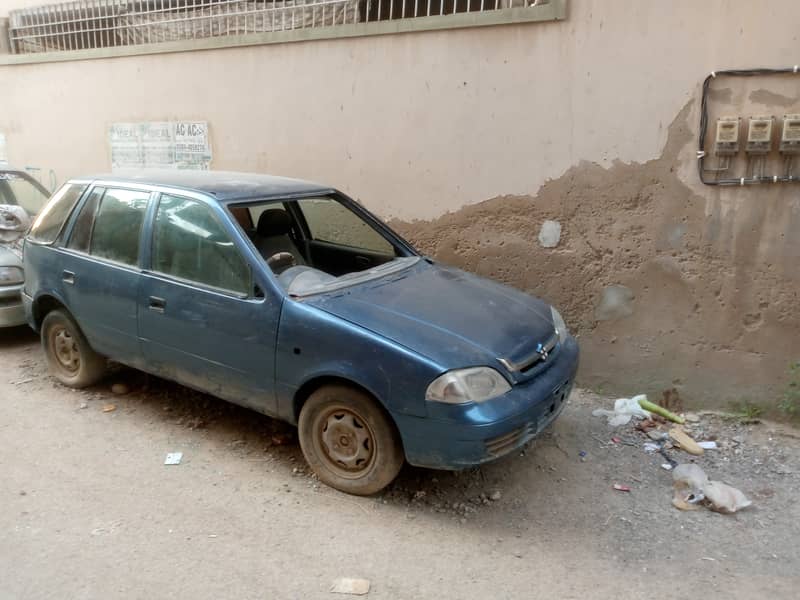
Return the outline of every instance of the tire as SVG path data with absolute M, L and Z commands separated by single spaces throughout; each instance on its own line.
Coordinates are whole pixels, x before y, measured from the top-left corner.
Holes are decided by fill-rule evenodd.
M 404 455 L 399 435 L 393 423 L 380 405 L 369 395 L 359 390 L 343 385 L 328 385 L 318 389 L 309 396 L 300 413 L 298 431 L 301 448 L 309 465 L 322 482 L 336 489 L 351 494 L 363 496 L 375 494 L 391 483 L 396 477 L 404 462 Z
M 41 328 L 41 338 L 46 357 L 49 372 L 60 382 L 68 387 L 79 388 L 90 386 L 102 378 L 106 370 L 106 359 L 95 352 L 89 345 L 77 324 L 65 310 L 53 310 L 46 315 Z

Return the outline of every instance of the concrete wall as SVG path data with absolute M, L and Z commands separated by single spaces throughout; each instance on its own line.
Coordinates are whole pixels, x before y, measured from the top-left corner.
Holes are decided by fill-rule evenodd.
M 790 0 L 759 3 L 729 0 L 638 2 L 623 0 L 570 0 L 567 21 L 48 64 L 0 66 L 0 131 L 6 134 L 10 161 L 53 171 L 56 178 L 109 169 L 108 126 L 117 121 L 196 119 L 210 122 L 215 168 L 265 171 L 325 181 L 342 188 L 388 219 L 424 250 L 447 261 L 538 294 L 559 305 L 581 338 L 583 349 L 582 383 L 613 391 L 658 393 L 673 384 L 690 403 L 720 406 L 732 401 L 772 404 L 782 391 L 789 360 L 800 358 L 800 204 L 798 184 L 752 189 L 710 188 L 699 183 L 695 161 L 701 82 L 712 69 L 786 66 L 800 62 L 796 23 L 800 21 L 800 3 Z M 797 103 L 799 83 L 769 78 L 756 82 L 720 81 L 712 110 L 748 115 L 750 110 L 781 116 Z M 542 248 L 536 238 L 545 219 L 560 221 L 563 233 L 556 248 Z

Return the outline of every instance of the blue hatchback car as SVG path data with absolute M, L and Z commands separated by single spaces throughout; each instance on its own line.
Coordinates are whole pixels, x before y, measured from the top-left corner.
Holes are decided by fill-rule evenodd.
M 107 358 L 146 371 L 297 425 L 301 449 L 320 480 L 344 492 L 365 495 L 380 491 L 395 478 L 405 460 L 414 465 L 439 469 L 460 469 L 502 457 L 526 443 L 557 418 L 571 390 L 578 363 L 578 347 L 556 309 L 522 292 L 431 261 L 353 200 L 335 189 L 303 181 L 262 175 L 219 172 L 143 172 L 74 179 L 58 190 L 37 218 L 24 244 L 25 287 L 23 297 L 28 321 L 40 334 L 51 374 L 70 387 L 88 386 L 102 378 Z

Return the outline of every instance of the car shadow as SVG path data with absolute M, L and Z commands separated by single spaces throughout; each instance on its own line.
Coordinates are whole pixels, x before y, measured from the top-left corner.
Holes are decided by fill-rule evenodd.
M 101 383 L 88 390 L 95 399 L 114 404 L 123 411 L 142 413 L 147 418 L 165 425 L 186 428 L 190 436 L 196 434 L 199 444 L 201 432 L 217 446 L 228 447 L 232 455 L 248 459 L 270 456 L 272 466 L 277 466 L 281 474 L 290 478 L 305 477 L 312 486 L 329 489 L 318 481 L 307 466 L 299 445 L 296 428 L 284 422 L 169 381 L 126 367 L 115 365 Z M 418 514 L 424 512 L 446 516 L 462 521 L 491 506 L 507 460 L 458 472 L 434 470 L 405 465 L 395 481 L 381 492 L 362 501 L 375 502 Z M 115 395 L 112 390 L 125 393 Z
M 4 348 L 13 349 L 29 345 L 38 341 L 39 337 L 36 332 L 26 325 L 7 328 L 0 328 L 0 347 Z

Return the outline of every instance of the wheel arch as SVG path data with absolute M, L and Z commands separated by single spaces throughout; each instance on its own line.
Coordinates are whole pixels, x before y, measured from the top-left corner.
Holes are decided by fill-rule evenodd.
M 40 331 L 42 323 L 47 315 L 54 310 L 63 310 L 70 314 L 63 301 L 54 295 L 48 294 L 42 294 L 33 301 L 32 308 L 32 314 L 36 331 Z
M 313 377 L 302 384 L 294 394 L 293 405 L 293 417 L 296 424 L 299 420 L 299 416 L 304 404 L 313 393 L 323 387 L 329 385 L 341 385 L 353 388 L 369 396 L 385 415 L 388 421 L 395 429 L 398 434 L 398 439 L 401 439 L 398 425 L 385 404 L 374 391 L 354 380 L 340 375 L 334 375 L 328 374 Z
M 374 392 L 363 385 L 349 378 L 339 375 L 319 375 L 313 377 L 302 384 L 297 390 L 294 395 L 293 402 L 293 417 L 296 423 L 299 418 L 300 412 L 307 399 L 316 391 L 322 387 L 328 385 L 342 385 L 352 387 L 366 393 L 385 409 L 385 407 Z

